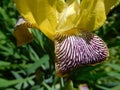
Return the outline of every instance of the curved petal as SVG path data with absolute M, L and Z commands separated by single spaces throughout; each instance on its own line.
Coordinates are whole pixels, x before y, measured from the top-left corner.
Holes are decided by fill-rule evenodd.
M 66 36 L 60 35 L 60 34 L 56 36 L 55 41 L 55 49 L 56 57 L 56 61 L 55 65 L 57 74 L 59 76 L 65 77 L 68 74 L 73 70 L 76 68 L 81 68 L 79 67 L 84 66 L 96 64 L 106 60 L 106 59 L 109 55 L 109 52 L 107 47 L 103 40 L 99 37 L 98 36 L 88 32 L 84 32 L 80 35 L 76 36 L 77 35 Z
M 34 38 L 32 34 L 29 30 L 29 28 L 35 27 L 34 24 L 32 24 L 26 21 L 22 18 L 19 18 L 17 23 L 16 24 L 14 32 L 14 34 L 16 38 L 17 42 L 17 46 L 20 46 L 27 43 L 31 42 Z
M 81 7 L 81 9 L 79 19 L 77 23 L 77 27 L 84 30 L 94 30 L 101 26 L 101 24 L 102 26 L 105 20 L 106 20 L 106 16 L 105 9 L 104 0 L 82 0 Z
M 109 12 L 116 4 L 120 2 L 120 0 L 82 0 L 81 6 L 80 17 L 79 15 L 79 20 L 76 24 L 78 28 L 85 30 L 94 30 L 98 28 L 103 25 L 105 20 L 106 20 L 106 16 Z
M 65 6 L 65 1 L 63 0 L 57 0 L 56 3 L 56 8 L 59 13 L 60 13 L 64 10 Z
M 113 6 L 115 6 L 120 3 L 120 0 L 104 0 L 106 13 L 107 15 L 111 9 L 115 7 Z
M 66 3 L 69 5 L 73 3 L 75 1 L 73 0 L 66 0 Z
M 17 8 L 22 16 L 26 18 L 25 19 L 32 23 L 36 24 L 36 22 L 32 14 L 32 13 L 29 8 L 27 4 L 26 0 L 14 0 L 14 1 L 16 4 Z
M 24 18 L 28 20 L 32 23 L 35 23 L 43 33 L 51 39 L 53 40 L 55 32 L 56 27 L 57 25 L 56 10 L 54 6 L 52 6 L 50 2 L 48 1 L 50 0 L 33 0 L 35 1 L 31 0 L 14 0 L 14 2 L 15 2 L 18 9 L 21 14 Z
M 65 3 L 66 5 L 63 11 L 61 11 L 63 12 L 58 15 L 60 15 L 59 20 L 59 24 L 57 28 L 57 32 L 62 34 L 66 34 L 65 33 L 69 35 L 70 34 L 75 34 L 76 33 L 75 24 L 78 19 L 79 14 L 80 10 L 80 4 L 79 0 L 74 0 L 74 3 L 73 0 L 71 1 L 72 0 L 67 0 Z

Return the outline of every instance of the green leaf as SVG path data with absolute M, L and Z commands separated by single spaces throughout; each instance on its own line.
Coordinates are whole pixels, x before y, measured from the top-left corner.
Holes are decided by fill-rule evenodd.
M 110 89 L 111 90 L 120 90 L 120 85 L 116 86 Z
M 42 85 L 44 85 L 47 89 L 48 90 L 53 90 L 47 83 L 43 82 L 42 81 Z
M 95 86 L 103 90 L 110 90 L 110 89 L 104 86 L 98 85 Z
M 36 38 L 35 40 L 39 43 L 43 50 L 45 49 L 44 46 L 43 36 L 41 32 L 38 30 L 34 30 L 32 31 Z
M 49 59 L 48 55 L 44 55 L 40 60 L 38 60 L 27 69 L 28 74 L 34 73 L 37 68 L 41 66 L 41 65 L 46 63 Z
M 120 73 L 112 71 L 108 73 L 108 75 L 117 79 L 120 80 Z
M 0 78 L 0 88 L 3 87 L 8 87 L 15 84 L 19 83 L 23 81 L 23 79 L 13 80 L 6 80 L 2 78 Z
M 11 71 L 11 72 L 14 76 L 16 79 L 22 79 L 21 75 L 18 73 L 14 71 Z
M 60 89 L 63 90 L 78 90 L 73 87 L 73 82 L 71 81 L 67 81 L 69 82 L 66 82 L 65 86 L 62 88 Z
M 11 64 L 11 63 L 3 61 L 0 61 L 0 67 L 3 66 L 7 66 Z
M 116 64 L 109 64 L 111 63 L 107 64 L 108 66 L 118 71 L 120 71 L 120 66 Z

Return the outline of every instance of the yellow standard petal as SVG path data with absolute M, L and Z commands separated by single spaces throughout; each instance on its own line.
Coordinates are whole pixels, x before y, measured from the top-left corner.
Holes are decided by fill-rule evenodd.
M 106 15 L 105 11 L 104 0 L 82 0 L 80 14 L 79 19 L 77 23 L 77 27 L 84 30 L 90 30 L 88 31 L 94 30 L 101 26 L 102 24 L 103 26 L 103 24 L 106 19 Z
M 80 11 L 79 18 L 78 22 L 76 23 L 77 27 L 83 30 L 87 30 L 90 31 L 95 30 L 104 24 L 105 20 L 106 20 L 106 16 L 112 8 L 120 2 L 120 0 L 82 0 Z
M 76 28 L 76 21 L 78 21 L 78 18 L 80 10 L 80 4 L 79 0 L 74 0 L 74 3 L 73 0 L 67 0 L 65 3 L 65 5 L 64 10 L 60 13 L 57 15 L 59 16 L 57 29 L 56 32 L 59 33 L 63 34 L 72 35 L 78 33 L 78 30 Z
M 31 0 L 14 0 L 14 2 L 15 2 L 18 9 L 22 16 L 30 22 L 33 23 L 35 23 L 38 28 L 47 36 L 51 39 L 53 40 L 54 39 L 55 31 L 57 24 L 56 12 L 56 8 L 52 5 L 51 4 L 49 1 L 50 0 L 33 0 L 35 1 Z
M 104 0 L 105 6 L 106 14 L 108 14 L 110 10 L 116 6 L 116 5 L 120 3 L 120 0 Z

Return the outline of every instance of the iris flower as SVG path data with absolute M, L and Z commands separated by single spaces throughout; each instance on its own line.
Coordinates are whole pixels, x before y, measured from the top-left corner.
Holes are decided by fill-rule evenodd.
M 22 44 L 30 42 L 33 38 L 32 34 L 29 30 L 28 28 L 36 28 L 40 30 L 42 32 L 50 39 L 55 43 L 55 50 L 56 60 L 55 65 L 57 74 L 60 76 L 65 76 L 75 68 L 80 68 L 78 67 L 96 64 L 106 60 L 106 59 L 109 55 L 108 49 L 106 45 L 102 39 L 98 36 L 91 32 L 96 30 L 103 25 L 106 19 L 106 17 L 109 12 L 116 4 L 120 2 L 120 0 L 14 0 L 15 3 L 18 10 L 24 19 L 20 18 L 15 28 L 15 32 L 14 33 L 16 37 L 18 46 L 22 45 Z

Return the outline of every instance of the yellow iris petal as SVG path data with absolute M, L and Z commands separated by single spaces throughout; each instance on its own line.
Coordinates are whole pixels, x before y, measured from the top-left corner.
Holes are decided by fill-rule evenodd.
M 38 28 L 47 36 L 52 40 L 54 40 L 54 37 L 56 33 L 71 34 L 75 34 L 79 29 L 93 31 L 91 30 L 95 30 L 101 26 L 102 26 L 106 19 L 106 16 L 112 8 L 117 2 L 120 2 L 120 0 L 82 0 L 80 4 L 80 0 L 42 0 L 14 0 L 18 9 L 21 14 L 26 20 L 32 24 L 33 24 Z
M 66 2 L 68 5 L 72 4 L 75 0 L 66 0 Z
M 120 0 L 104 0 L 106 13 L 107 15 L 111 9 L 115 7 L 114 6 L 118 4 L 119 2 L 120 4 Z
M 59 22 L 56 32 L 63 34 L 69 34 L 67 35 L 75 34 L 78 30 L 75 29 L 75 26 L 76 22 L 78 19 L 79 14 L 80 10 L 80 4 L 79 0 L 74 0 L 74 3 L 73 0 L 67 0 L 65 4 L 65 7 L 63 11 L 61 11 L 63 12 L 59 14 L 60 16 L 58 22 L 59 20 Z M 69 4 L 70 3 L 72 4 Z
M 77 24 L 77 27 L 81 28 L 79 29 L 88 30 L 94 30 L 101 26 L 101 24 L 102 26 L 106 18 L 105 9 L 104 4 L 104 0 L 82 0 L 81 6 L 80 10 L 81 8 L 80 13 L 79 20 Z
M 57 0 L 56 4 L 56 8 L 58 12 L 59 13 L 60 13 L 64 10 L 65 6 L 65 4 L 64 0 Z
M 17 8 L 21 14 L 21 15 L 25 17 L 27 21 L 28 20 L 30 22 L 35 24 L 36 22 L 32 14 L 32 13 L 29 8 L 27 4 L 26 0 L 14 0 L 14 1 L 16 4 Z
M 33 0 L 35 1 L 31 0 L 14 0 L 14 2 L 15 2 L 18 9 L 21 14 L 25 19 L 29 20 L 29 22 L 35 23 L 42 32 L 51 39 L 53 40 L 55 32 L 56 27 L 57 25 L 56 10 L 51 4 L 49 1 L 50 0 Z
M 90 30 L 88 31 L 95 30 L 104 24 L 105 20 L 106 20 L 106 16 L 113 7 L 113 6 L 117 4 L 117 2 L 120 2 L 120 0 L 82 0 L 80 11 L 80 14 L 79 19 L 77 23 L 77 27 L 84 30 Z

